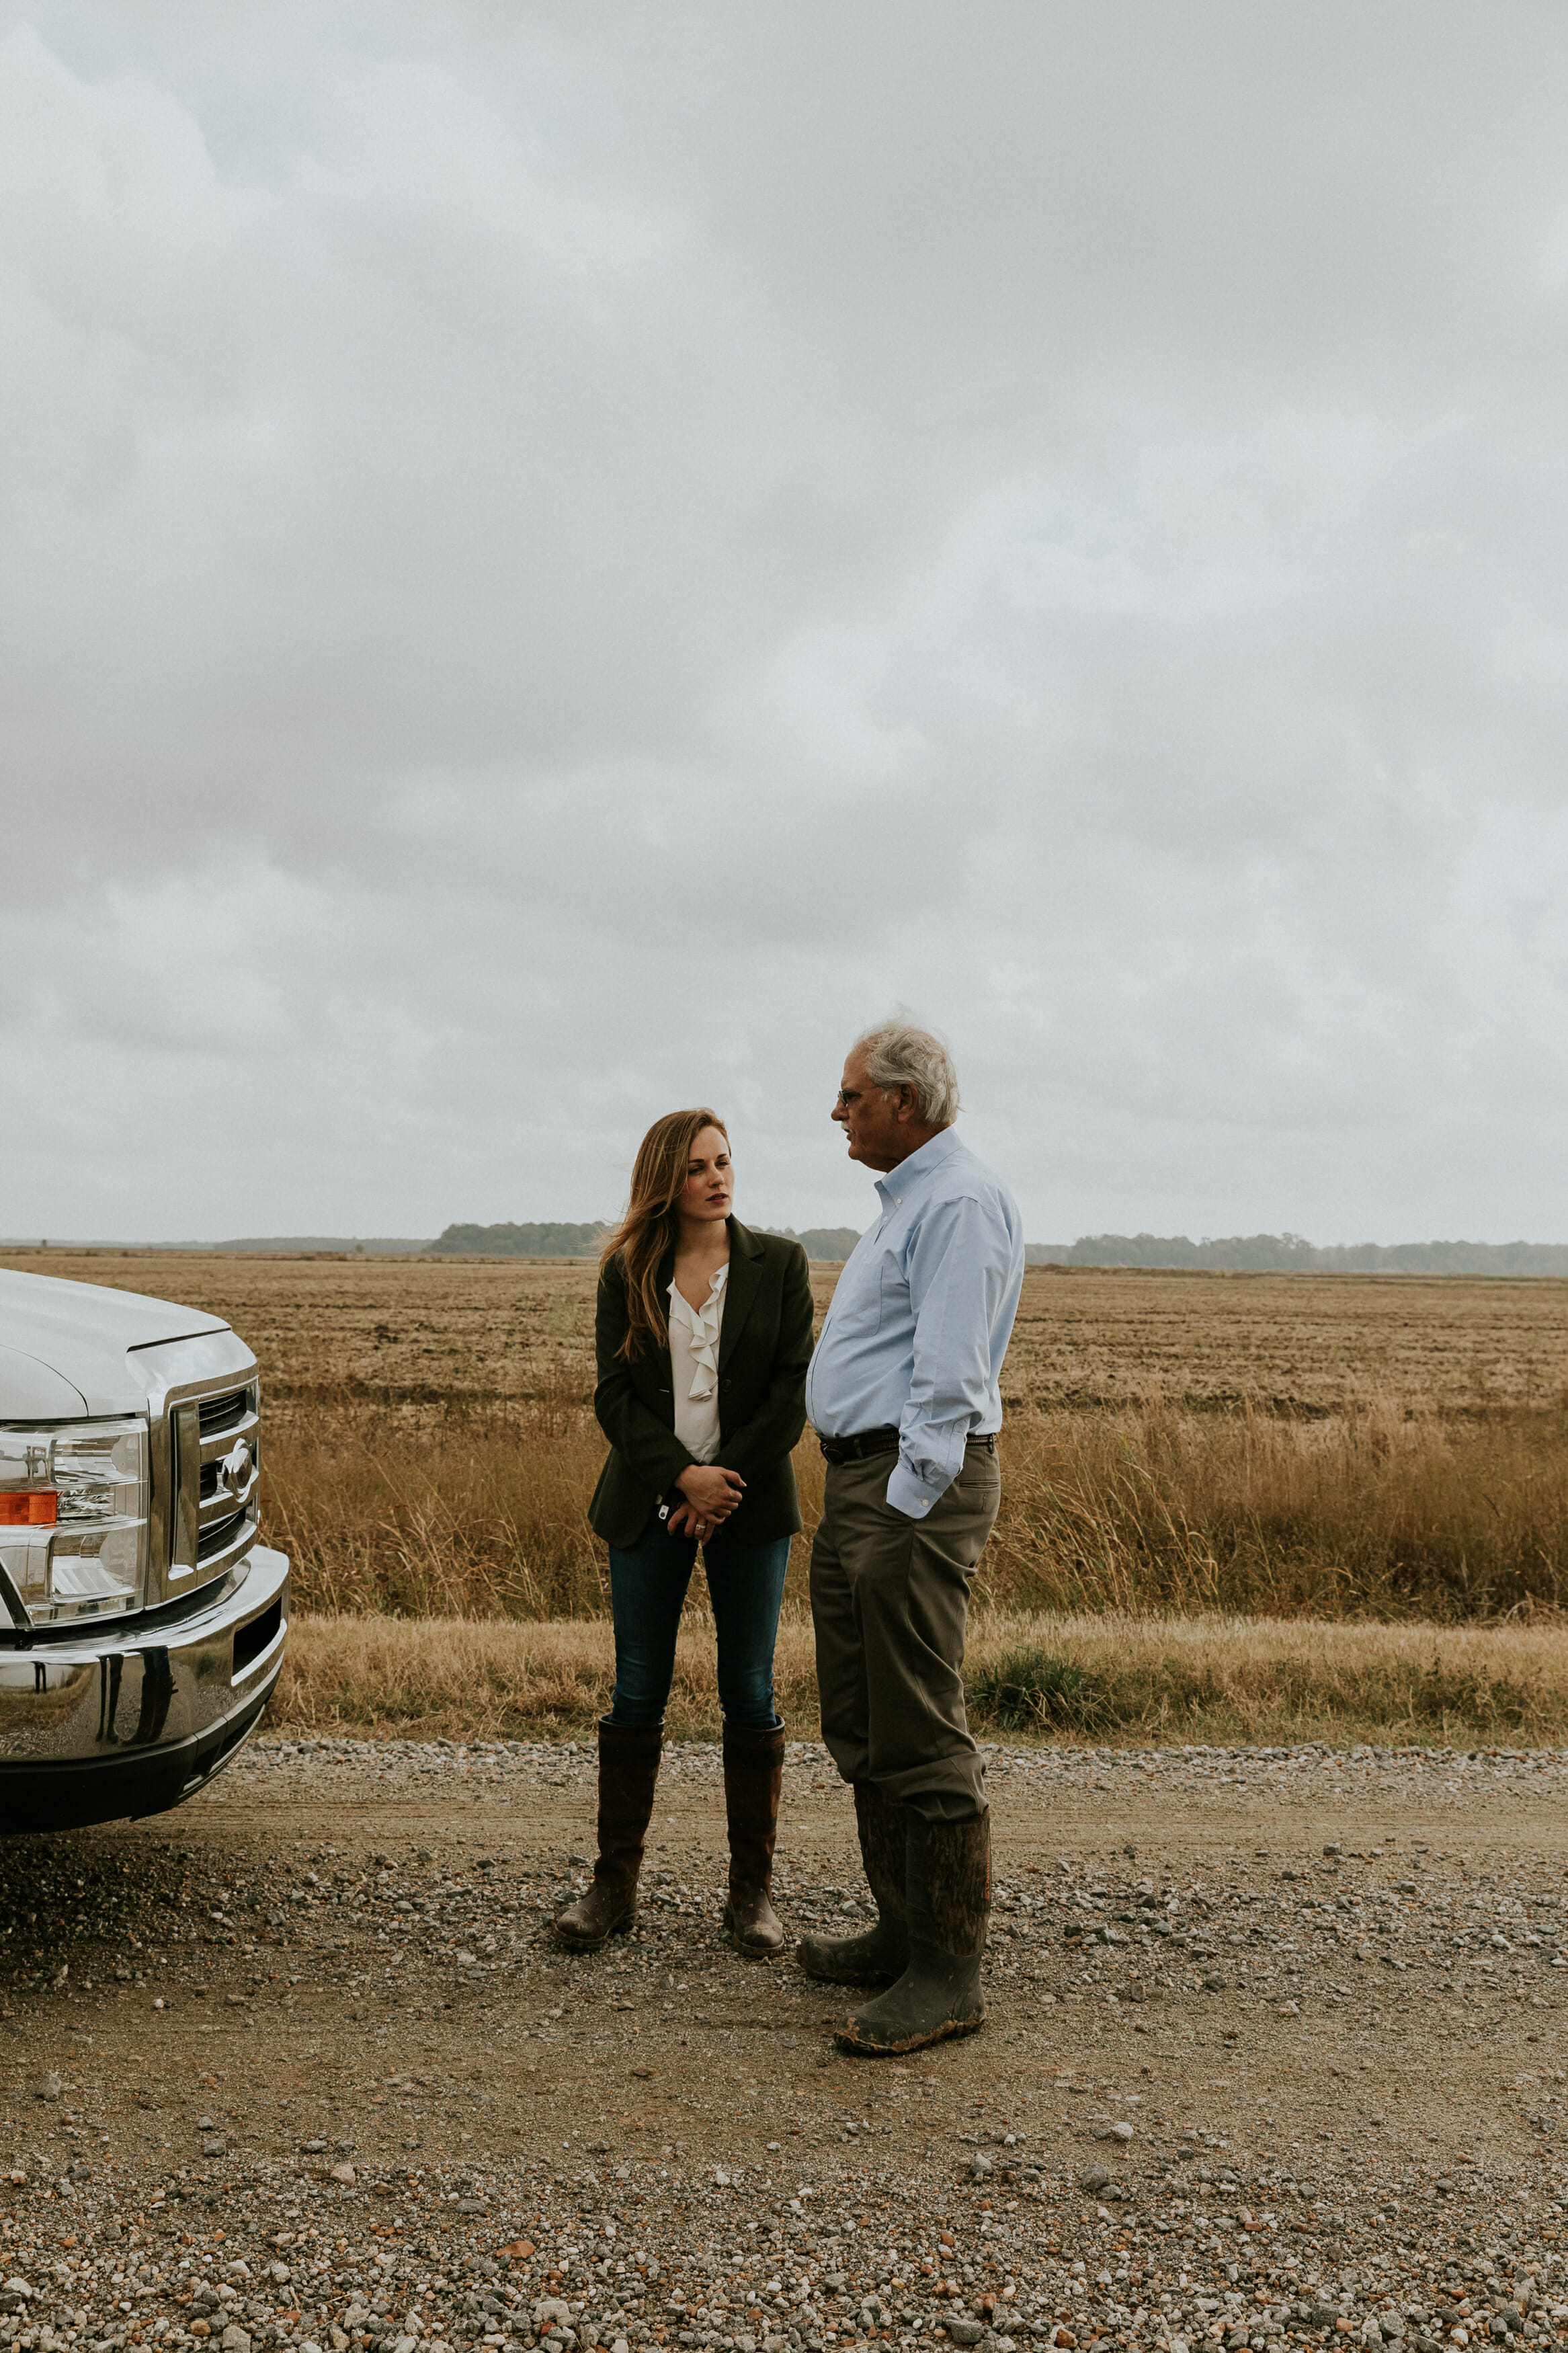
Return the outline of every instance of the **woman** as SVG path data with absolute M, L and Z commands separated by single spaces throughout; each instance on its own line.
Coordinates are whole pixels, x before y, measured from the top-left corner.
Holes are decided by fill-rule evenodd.
M 781 1949 L 784 1933 L 771 1902 L 771 1873 L 782 1781 L 784 1728 L 773 1707 L 773 1656 L 791 1539 L 802 1525 L 791 1455 L 805 1425 L 804 1390 L 814 1324 L 807 1261 L 798 1241 L 752 1233 L 731 1216 L 732 1174 L 727 1131 L 710 1109 L 671 1113 L 650 1127 L 636 1157 L 628 1210 L 602 1255 L 597 1303 L 595 1414 L 611 1447 L 590 1506 L 591 1526 L 608 1543 L 617 1672 L 610 1712 L 599 1723 L 598 1853 L 591 1888 L 555 1922 L 560 1940 L 578 1950 L 595 1948 L 635 1922 L 637 1888 L 657 1778 L 680 1613 L 700 1543 L 715 1620 L 730 1863 L 725 1924 L 736 1952 L 763 1958 Z

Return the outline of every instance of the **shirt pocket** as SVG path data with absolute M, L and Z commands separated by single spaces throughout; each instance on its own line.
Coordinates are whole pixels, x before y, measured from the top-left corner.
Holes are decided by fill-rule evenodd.
M 879 1261 L 863 1270 L 857 1270 L 847 1296 L 842 1276 L 831 1310 L 834 1332 L 847 1340 L 874 1337 L 880 1330 L 882 1312 L 882 1288 L 885 1276 L 884 1263 Z

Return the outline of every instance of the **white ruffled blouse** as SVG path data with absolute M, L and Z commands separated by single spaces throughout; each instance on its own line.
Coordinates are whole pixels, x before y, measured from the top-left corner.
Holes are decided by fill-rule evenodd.
M 720 1450 L 718 1368 L 728 1264 L 711 1277 L 709 1298 L 700 1312 L 693 1309 L 672 1280 L 669 1285 L 669 1340 L 673 1376 L 675 1434 L 698 1463 L 711 1463 Z

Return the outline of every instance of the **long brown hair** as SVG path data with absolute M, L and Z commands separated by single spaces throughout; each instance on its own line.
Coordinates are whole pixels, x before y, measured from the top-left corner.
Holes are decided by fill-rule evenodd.
M 688 1182 L 689 1158 L 697 1137 L 705 1128 L 716 1128 L 729 1142 L 726 1124 L 711 1109 L 701 1107 L 674 1112 L 658 1120 L 644 1135 L 634 1166 L 628 1203 L 621 1223 L 603 1245 L 601 1270 L 618 1255 L 625 1269 L 629 1317 L 628 1329 L 618 1353 L 629 1362 L 640 1356 L 647 1346 L 663 1346 L 668 1337 L 667 1311 L 656 1282 L 660 1264 L 678 1237 L 676 1205 Z

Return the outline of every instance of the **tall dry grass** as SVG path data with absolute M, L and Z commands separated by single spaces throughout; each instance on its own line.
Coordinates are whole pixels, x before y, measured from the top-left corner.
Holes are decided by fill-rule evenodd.
M 984 1590 L 1008 1607 L 1178 1613 L 1216 1609 L 1273 1615 L 1470 1622 L 1562 1609 L 1568 1598 L 1568 1417 L 1562 1410 L 1458 1420 L 1373 1406 L 1354 1415 L 1304 1420 L 1241 1413 L 1193 1415 L 1153 1403 L 1133 1413 L 1041 1416 L 1016 1432 L 1008 1448 L 1003 1514 L 983 1571 Z
M 1004 1434 L 1004 1508 L 976 1584 L 980 1609 L 1179 1616 L 1205 1613 L 1473 1624 L 1560 1612 L 1568 1599 L 1568 1411 L 1456 1419 L 1374 1406 L 1354 1414 L 1303 1420 L 1252 1413 L 1193 1413 L 1153 1403 L 1117 1412 L 1065 1409 L 1015 1415 Z M 598 1617 L 608 1608 L 605 1562 L 584 1517 L 605 1448 L 580 1389 L 561 1376 L 532 1398 L 507 1407 L 376 1407 L 323 1382 L 272 1423 L 266 1455 L 268 1533 L 294 1556 L 300 1602 L 310 1611 L 531 1620 Z M 820 1510 L 822 1461 L 808 1439 L 796 1461 L 808 1526 Z M 805 1546 L 796 1544 L 787 1598 L 804 1602 Z
M 476 1408 L 456 1400 L 421 1409 L 368 1405 L 325 1379 L 273 1421 L 264 1455 L 264 1528 L 293 1558 L 297 1596 L 310 1610 L 531 1620 L 598 1615 L 609 1607 L 605 1561 L 587 1525 L 586 1509 L 605 1447 L 578 1388 L 554 1383 L 521 1403 Z
M 1476 1745 L 1559 1742 L 1568 1736 L 1568 1629 L 1463 1629 L 1316 1624 L 1205 1615 L 1179 1620 L 993 1612 L 974 1620 L 966 1675 L 971 1720 L 977 1733 L 1131 1745 L 1307 1741 Z M 290 1730 L 461 1739 L 586 1733 L 608 1702 L 613 1675 L 612 1630 L 604 1620 L 524 1623 L 471 1618 L 412 1620 L 354 1615 L 296 1620 L 269 1720 Z M 711 1622 L 694 1609 L 682 1626 L 668 1723 L 673 1737 L 716 1737 L 720 1725 Z M 810 1626 L 792 1609 L 782 1623 L 774 1668 L 779 1704 L 795 1736 L 815 1738 L 818 1726 Z

